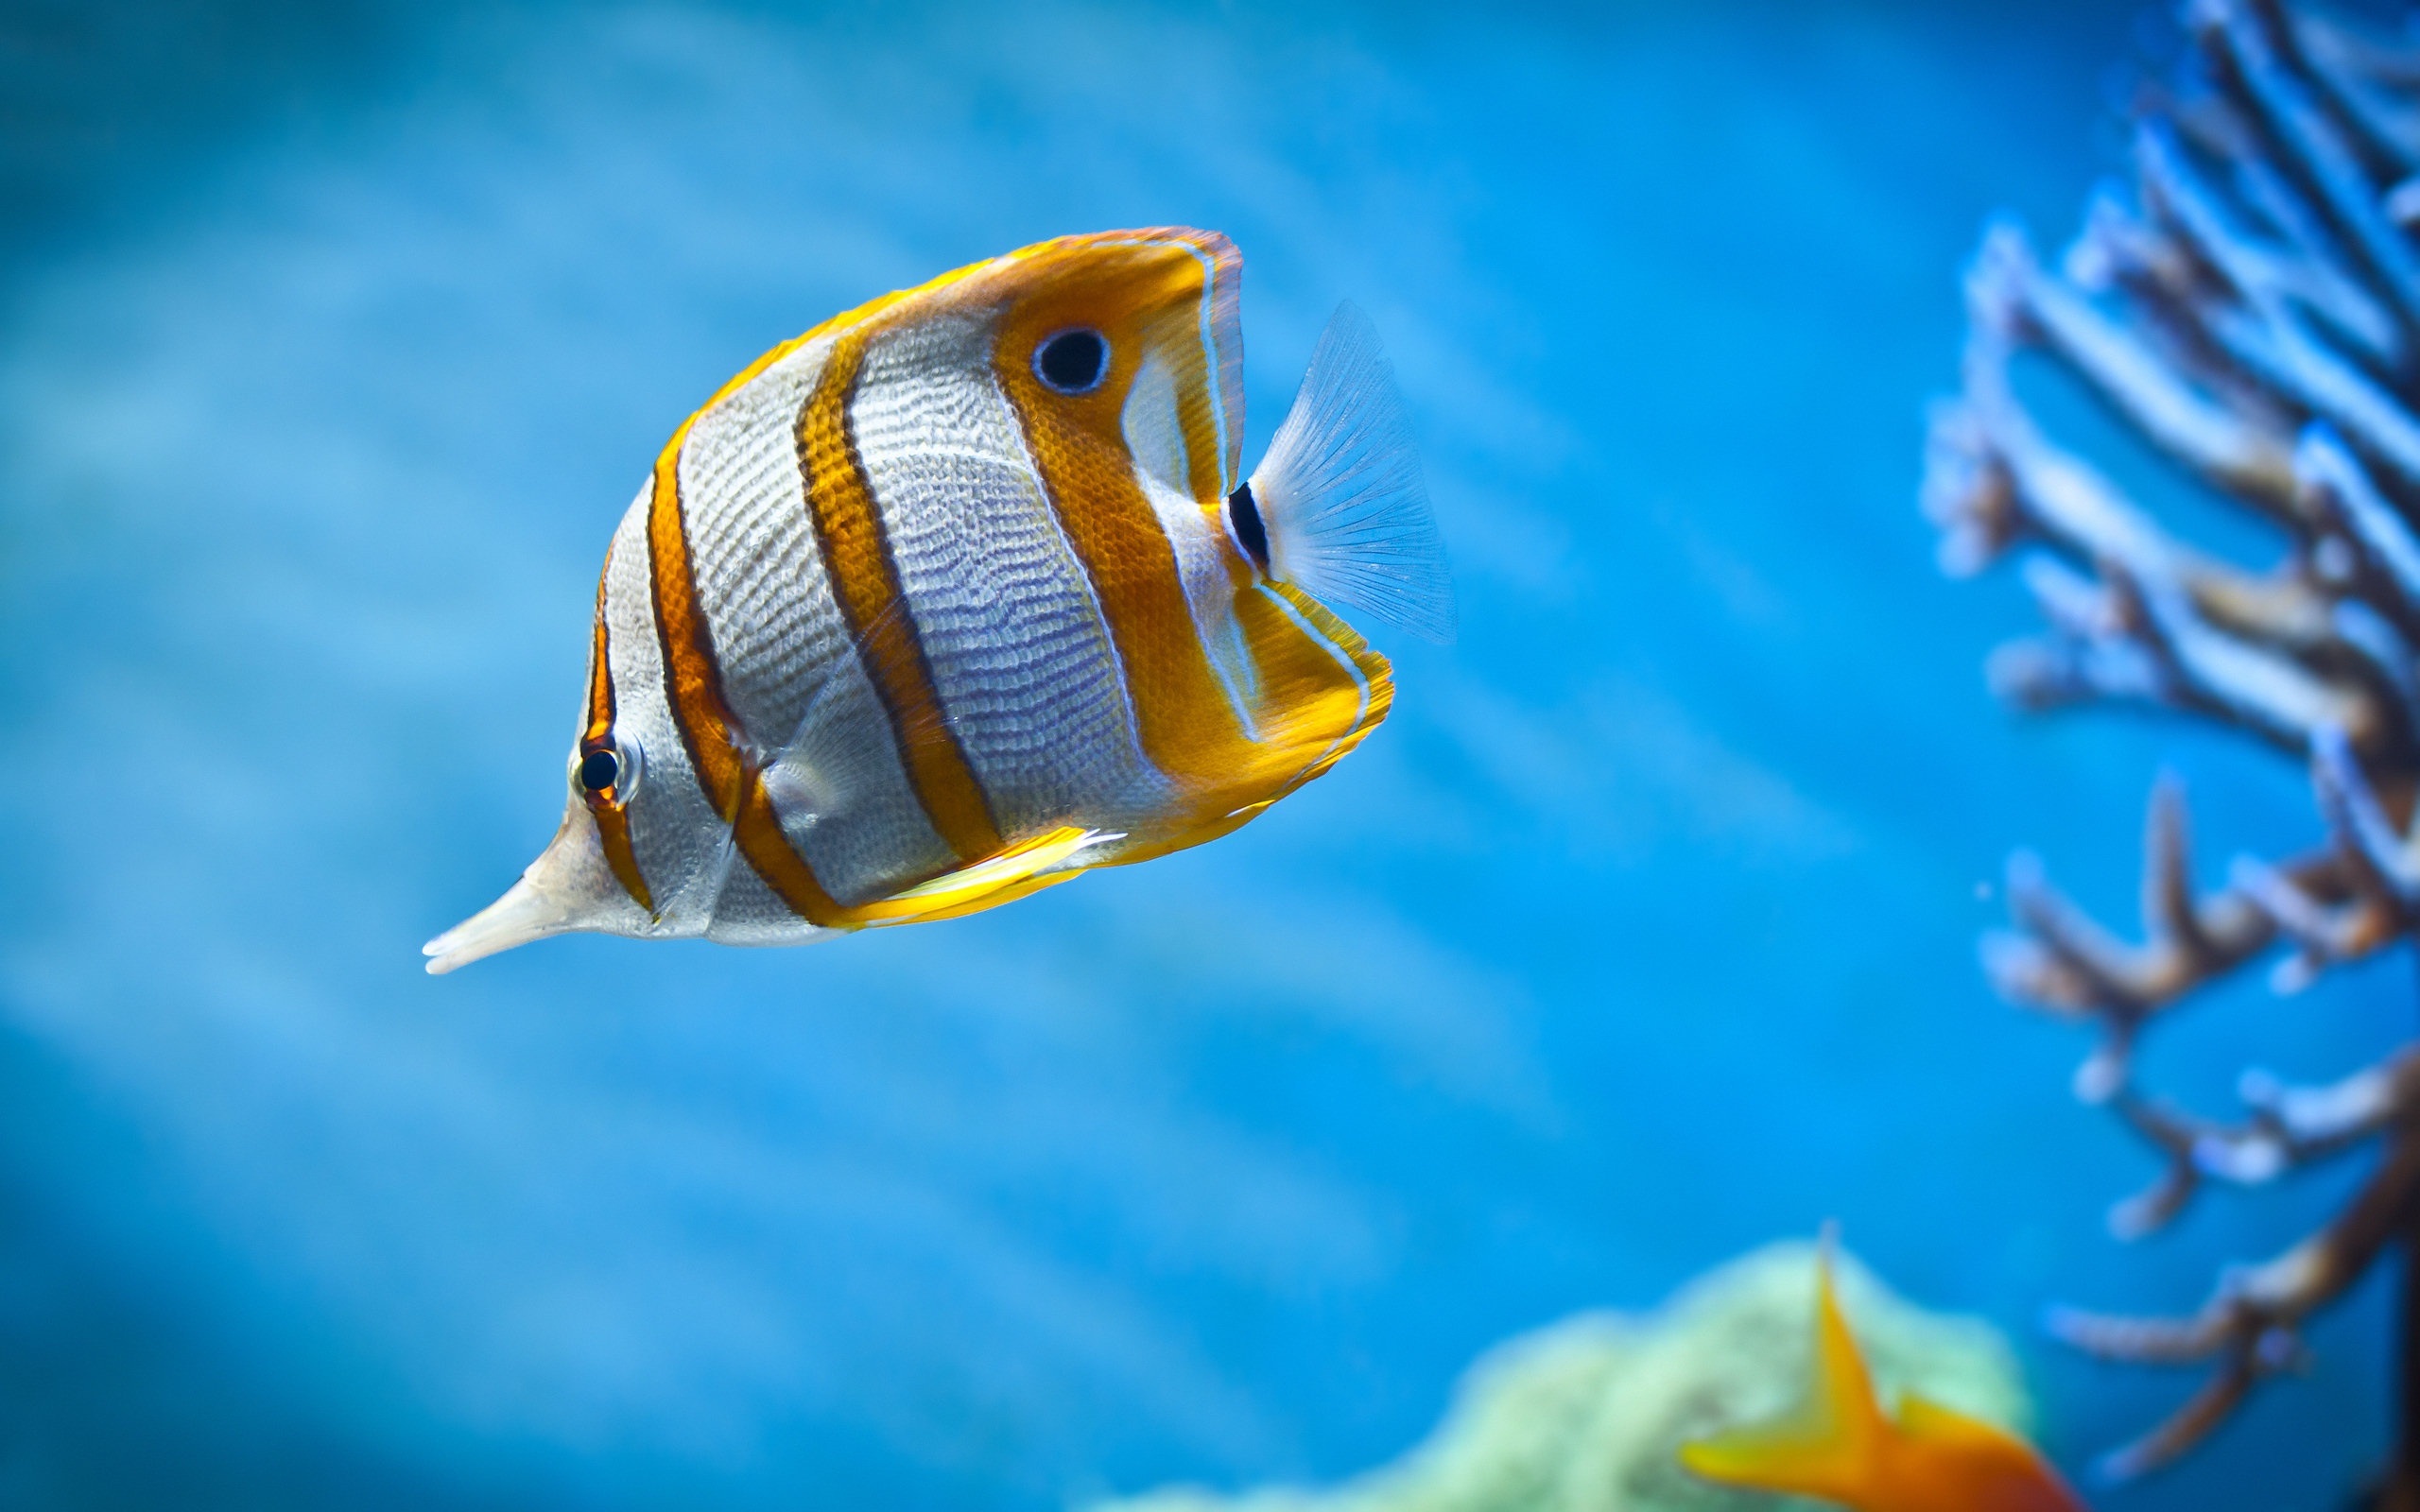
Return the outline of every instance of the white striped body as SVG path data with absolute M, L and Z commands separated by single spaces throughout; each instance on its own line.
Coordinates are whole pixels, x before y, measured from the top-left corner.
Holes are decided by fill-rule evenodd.
M 1215 233 L 1172 230 L 1066 238 L 978 265 L 842 316 L 760 359 L 680 428 L 615 533 L 603 578 L 571 802 L 557 842 L 498 907 L 431 946 L 441 968 L 564 928 L 772 944 L 985 908 L 1100 865 L 1142 859 L 1223 833 L 1333 764 L 1384 716 L 1392 693 L 1387 662 L 1319 603 L 1269 576 L 1228 528 L 1241 428 L 1236 251 Z

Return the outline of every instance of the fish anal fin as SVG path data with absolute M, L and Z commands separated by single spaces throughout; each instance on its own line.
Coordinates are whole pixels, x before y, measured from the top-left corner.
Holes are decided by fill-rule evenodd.
M 1125 837 L 1116 833 L 1063 825 L 1006 846 L 998 851 L 852 911 L 867 924 L 881 925 L 928 921 L 980 912 L 1080 876 L 1092 863 L 1076 860 L 1080 852 Z
M 891 916 L 890 911 L 896 905 L 888 900 L 862 906 L 859 912 L 870 917 L 870 927 L 886 927 L 898 924 L 931 922 L 953 919 L 986 911 L 1081 876 L 1086 868 L 1078 868 L 1031 877 L 984 890 L 968 892 L 950 901 L 923 906 L 920 910 Z

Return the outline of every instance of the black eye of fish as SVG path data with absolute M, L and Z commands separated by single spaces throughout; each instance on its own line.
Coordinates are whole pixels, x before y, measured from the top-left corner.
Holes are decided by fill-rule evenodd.
M 1087 392 L 1098 385 L 1109 366 L 1109 347 L 1104 337 L 1096 331 L 1079 328 L 1057 333 L 1037 346 L 1033 359 L 1034 371 L 1044 384 L 1058 392 L 1070 395 Z
M 582 757 L 578 768 L 578 782 L 584 792 L 594 794 L 610 790 L 621 777 L 622 758 L 612 748 L 600 748 L 589 752 Z

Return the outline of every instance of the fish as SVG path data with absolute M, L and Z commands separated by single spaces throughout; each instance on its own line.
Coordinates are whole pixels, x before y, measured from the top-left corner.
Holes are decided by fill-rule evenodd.
M 675 430 L 618 524 L 599 579 L 563 816 L 554 839 L 499 900 L 423 948 L 432 973 L 565 931 L 769 946 L 974 914 L 1105 867 L 1146 861 L 1230 833 L 1339 763 L 1389 714 L 1392 666 L 1340 614 L 1350 611 L 1435 642 L 1454 639 L 1453 586 L 1396 383 L 1369 318 L 1346 302 L 1324 328 L 1294 403 L 1253 472 L 1242 475 L 1241 254 L 1224 234 L 1173 226 L 1061 237 L 963 267 L 838 315 L 759 356 Z
M 1683 1466 L 1703 1478 L 1730 1486 L 1814 1498 L 1862 1512 L 2085 1512 L 2083 1504 L 2047 1462 L 2023 1439 L 1989 1423 L 1910 1394 L 1903 1398 L 1894 1416 L 1882 1411 L 1858 1344 L 1840 1307 L 1832 1277 L 1832 1238 L 1827 1232 L 1818 1264 L 1815 1377 L 1810 1396 L 1790 1415 L 1683 1444 L 1678 1453 Z

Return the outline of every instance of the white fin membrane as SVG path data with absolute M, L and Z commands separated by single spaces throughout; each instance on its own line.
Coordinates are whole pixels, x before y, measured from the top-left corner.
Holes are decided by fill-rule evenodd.
M 1444 644 L 1455 639 L 1456 612 L 1451 579 L 1394 378 L 1369 317 L 1349 301 L 1339 305 L 1322 334 L 1296 399 L 1249 484 L 1269 539 L 1270 574 L 1334 608 L 1357 610 L 1426 640 Z

